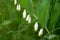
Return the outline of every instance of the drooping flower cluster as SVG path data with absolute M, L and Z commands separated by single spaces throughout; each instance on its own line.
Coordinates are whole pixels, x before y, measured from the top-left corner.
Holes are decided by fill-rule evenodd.
M 19 11 L 21 10 L 21 5 L 19 4 L 17 4 L 17 0 L 14 0 L 14 5 L 16 5 L 16 10 Z
M 26 20 L 28 23 L 31 23 L 31 18 L 30 15 L 26 15 L 26 9 L 23 10 L 23 18 L 26 18 Z M 14 3 L 16 5 L 16 10 L 19 11 L 21 10 L 21 5 L 20 4 L 17 4 L 17 0 L 14 0 Z M 26 16 L 28 16 L 26 17 Z M 17 5 L 16 5 L 17 4 Z
M 23 18 L 26 19 L 27 22 L 30 23 L 31 23 L 31 16 L 29 14 L 27 15 L 26 9 L 24 9 L 22 15 L 23 13 Z M 21 10 L 21 5 L 19 4 L 17 4 L 17 0 L 14 0 L 14 5 L 16 5 L 16 10 L 19 11 Z M 35 22 L 34 27 L 34 31 L 37 32 L 38 30 L 38 22 Z M 38 36 L 42 36 L 43 34 L 43 28 L 41 28 L 38 33 Z M 37 19 L 38 19 L 34 14 L 33 16 Z
M 38 22 L 35 22 L 34 27 L 34 31 L 36 31 L 37 33 L 38 29 Z M 43 28 L 41 28 L 38 33 L 38 36 L 42 36 L 43 34 Z
M 23 14 L 23 18 L 26 18 L 26 21 L 29 23 L 31 23 L 31 18 L 29 14 L 27 16 L 26 10 L 24 8 Z

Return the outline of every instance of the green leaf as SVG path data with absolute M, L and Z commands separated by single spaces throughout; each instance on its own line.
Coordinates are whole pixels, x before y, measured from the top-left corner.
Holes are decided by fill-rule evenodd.
M 54 37 L 54 39 L 58 36 L 56 35 L 49 35 L 47 38 L 47 39 L 52 40 Z
M 47 24 L 49 17 L 49 11 L 50 1 L 48 0 L 44 0 L 41 5 L 41 10 L 39 14 L 38 13 L 39 17 L 39 23 L 42 24 L 40 25 L 44 27 L 48 25 Z
M 56 2 L 52 11 L 51 14 L 49 21 L 49 25 L 48 25 L 50 32 L 52 29 L 53 31 L 58 20 L 60 15 L 60 10 L 59 12 L 60 8 L 60 4 Z
M 6 26 L 4 25 L 8 25 L 13 22 L 10 20 L 5 20 L 2 22 L 2 25 Z

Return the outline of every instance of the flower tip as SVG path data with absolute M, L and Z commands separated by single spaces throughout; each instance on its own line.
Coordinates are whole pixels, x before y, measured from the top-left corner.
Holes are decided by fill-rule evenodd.
M 37 31 L 38 29 L 38 22 L 35 22 L 34 27 L 34 31 Z
M 26 18 L 26 9 L 24 9 L 23 14 L 23 18 Z
M 39 34 L 38 32 L 38 36 L 42 36 L 43 34 L 43 29 L 40 29 Z

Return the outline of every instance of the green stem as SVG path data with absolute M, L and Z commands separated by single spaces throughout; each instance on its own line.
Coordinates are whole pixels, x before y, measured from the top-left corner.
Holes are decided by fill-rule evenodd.
M 47 27 L 45 27 L 45 28 L 48 33 L 49 35 L 50 33 Z

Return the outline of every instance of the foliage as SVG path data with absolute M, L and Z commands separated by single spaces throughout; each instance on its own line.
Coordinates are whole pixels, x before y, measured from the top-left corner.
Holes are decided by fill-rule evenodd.
M 17 0 L 18 4 L 22 5 L 21 6 L 21 10 L 19 11 L 16 10 L 16 5 L 14 5 L 14 0 L 0 0 L 0 40 L 60 40 L 60 17 L 59 19 L 60 15 L 60 0 Z M 22 14 L 24 9 L 26 9 L 27 13 L 27 16 L 29 13 L 30 17 L 31 15 L 32 21 L 30 24 L 28 23 L 27 22 L 24 18 L 23 20 L 23 15 Z M 34 23 L 37 21 L 39 23 L 39 27 L 37 32 L 34 31 Z M 41 27 L 42 28 L 44 29 L 43 35 L 40 37 L 39 38 L 38 33 Z

